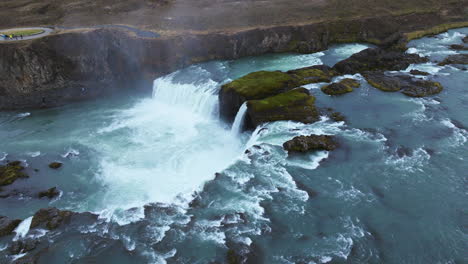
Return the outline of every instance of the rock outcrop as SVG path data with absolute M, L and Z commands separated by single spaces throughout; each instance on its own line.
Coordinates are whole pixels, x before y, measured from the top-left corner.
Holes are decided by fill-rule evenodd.
M 292 139 L 288 141 L 283 144 L 283 148 L 290 153 L 302 153 L 312 151 L 320 151 L 322 150 L 331 151 L 336 149 L 338 145 L 334 138 L 332 136 L 324 135 L 311 135 L 309 136 L 299 136 Z
M 451 64 L 468 64 L 468 54 L 458 54 L 454 55 L 451 55 L 446 58 L 441 62 L 437 65 L 442 66 L 443 66 Z
M 23 172 L 24 168 L 21 164 L 21 162 L 19 161 L 15 161 L 7 164 L 3 166 L 0 166 L 0 186 L 10 185 L 18 179 L 21 178 L 28 178 L 29 176 L 25 173 Z
M 379 48 L 369 48 L 353 55 L 349 58 L 339 62 L 333 67 L 336 71 L 342 74 L 350 74 L 363 73 L 369 71 L 397 71 L 406 69 L 411 64 L 423 63 L 429 60 L 416 54 L 410 54 L 393 50 L 387 50 Z
M 298 79 L 286 73 L 278 71 L 273 72 L 265 71 L 260 71 L 258 72 L 254 72 L 242 77 L 222 86 L 219 96 L 220 106 L 220 114 L 222 118 L 229 122 L 233 121 L 241 105 L 248 100 L 259 100 L 285 92 L 286 92 L 300 85 Z
M 430 73 L 418 70 L 411 70 L 409 73 L 413 75 L 426 76 L 430 75 Z
M 17 219 L 13 220 L 8 218 L 9 217 L 1 216 L 0 217 L 0 237 L 11 235 L 16 228 L 21 222 L 21 220 Z
M 339 74 L 329 66 L 323 65 L 314 65 L 316 66 L 307 67 L 288 71 L 287 73 L 299 80 L 300 85 L 304 85 L 312 83 L 331 82 L 332 77 L 336 76 Z
M 329 95 L 340 95 L 351 92 L 355 89 L 352 88 L 356 88 L 360 87 L 360 83 L 357 81 L 353 79 L 344 79 L 338 83 L 334 83 L 329 85 L 327 85 L 321 88 L 321 91 Z
M 48 165 L 50 167 L 48 168 L 55 169 L 60 169 L 58 168 L 62 167 L 63 164 L 59 162 L 53 162 Z
M 450 48 L 454 50 L 468 50 L 468 46 L 467 46 L 460 44 L 454 44 L 450 45 Z
M 262 123 L 285 120 L 291 120 L 306 123 L 312 123 L 319 120 L 319 113 L 314 104 L 316 98 L 308 94 L 308 90 L 304 88 L 299 88 L 293 90 L 260 100 L 251 100 L 247 102 L 247 108 L 248 106 L 246 123 L 248 128 L 254 128 Z
M 367 81 L 370 85 L 382 91 L 389 92 L 393 92 L 400 91 L 404 94 L 411 97 L 424 97 L 434 95 L 439 93 L 443 90 L 443 86 L 439 82 L 423 80 L 416 78 L 412 78 L 411 76 L 403 75 L 394 75 L 386 74 L 382 72 L 373 72 L 364 74 Z
M 55 187 L 53 187 L 47 190 L 43 191 L 42 191 L 38 193 L 38 198 L 45 198 L 52 199 L 60 195 L 60 191 Z

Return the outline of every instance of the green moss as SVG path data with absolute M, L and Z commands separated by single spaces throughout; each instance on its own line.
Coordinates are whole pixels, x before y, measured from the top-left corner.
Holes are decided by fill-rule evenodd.
M 284 93 L 261 100 L 255 100 L 249 101 L 249 107 L 251 107 L 253 111 L 257 112 L 261 112 L 269 110 L 274 108 L 285 107 L 289 107 L 300 102 L 305 101 L 307 105 L 313 105 L 315 101 L 315 97 L 311 96 L 303 91 L 302 89 L 295 89 L 288 92 Z
M 287 73 L 293 76 L 299 81 L 300 85 L 304 85 L 312 83 L 326 82 L 330 82 L 332 77 L 333 77 L 337 74 L 335 71 L 331 70 L 324 70 L 317 68 L 311 67 L 307 67 L 309 68 L 305 68 L 294 70 L 288 71 Z
M 465 22 L 446 23 L 442 24 L 439 25 L 428 29 L 416 31 L 405 33 L 405 37 L 406 36 L 408 41 L 421 38 L 427 36 L 439 34 L 447 31 L 451 29 L 456 28 L 467 27 L 468 25 L 468 21 L 463 21 Z
M 346 78 L 339 82 L 339 83 L 351 88 L 359 88 L 360 86 L 360 82 L 354 79 L 348 78 Z
M 382 81 L 382 83 L 377 82 L 371 79 L 366 79 L 369 84 L 369 85 L 373 86 L 373 87 L 385 92 L 395 92 L 400 90 L 401 88 L 402 87 L 390 85 L 385 85 Z
M 244 97 L 249 100 L 256 99 L 261 99 L 278 93 L 284 90 L 290 89 L 299 86 L 299 84 L 296 79 L 289 75 L 283 72 L 277 71 L 272 72 L 270 71 L 261 71 L 257 72 L 251 73 L 236 80 L 223 86 L 222 88 L 225 92 L 228 90 L 233 90 L 239 95 Z
M 0 166 L 0 186 L 10 185 L 11 184 L 19 178 L 25 178 L 29 177 L 28 175 L 23 172 L 24 168 L 18 160 L 14 162 L 9 163 L 5 166 Z
M 62 163 L 58 162 L 53 162 L 49 164 L 49 168 L 53 169 L 57 169 L 61 167 L 62 165 Z
M 322 87 L 321 90 L 324 93 L 330 95 L 340 95 L 354 91 L 353 90 L 353 88 L 349 86 L 344 85 L 340 83 L 332 83 L 332 84 Z

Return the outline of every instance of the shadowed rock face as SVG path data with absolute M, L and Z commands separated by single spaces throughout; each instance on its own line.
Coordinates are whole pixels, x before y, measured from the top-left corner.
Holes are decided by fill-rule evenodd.
M 174 33 L 156 38 L 135 37 L 133 32 L 122 29 L 93 29 L 65 32 L 30 41 L 5 43 L 0 45 L 0 109 L 13 109 L 51 107 L 82 99 L 104 96 L 125 89 L 129 91 L 151 93 L 153 79 L 194 63 L 219 59 L 234 59 L 239 57 L 291 51 L 314 52 L 325 49 L 332 43 L 354 42 L 389 43 L 389 37 L 398 35 L 399 31 L 413 31 L 449 21 L 462 19 L 455 7 L 443 14 L 436 12 L 423 12 L 404 15 L 380 14 L 374 17 L 351 18 L 318 22 L 312 22 L 299 25 L 266 27 L 250 29 L 241 29 L 219 32 Z
M 0 237 L 6 236 L 12 234 L 13 232 L 16 228 L 21 222 L 21 220 L 15 220 L 9 219 L 9 218 L 4 216 L 0 216 Z
M 440 63 L 438 64 L 441 66 L 447 65 L 450 64 L 468 64 L 468 54 L 458 54 L 454 55 L 451 55 L 449 56 Z

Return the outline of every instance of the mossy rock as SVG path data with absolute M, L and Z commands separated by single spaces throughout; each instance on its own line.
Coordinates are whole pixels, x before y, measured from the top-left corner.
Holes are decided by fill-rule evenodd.
M 58 168 L 62 167 L 63 164 L 59 162 L 53 162 L 49 164 L 49 168 L 54 169 L 60 169 Z
M 60 191 L 55 187 L 53 187 L 49 189 L 44 191 L 39 192 L 38 195 L 39 198 L 46 198 L 51 199 L 56 197 L 60 195 Z
M 360 82 L 354 79 L 351 78 L 347 78 L 342 80 L 338 83 L 340 83 L 349 87 L 354 88 L 359 88 L 361 84 L 360 83 Z
M 228 122 L 232 122 L 242 104 L 249 100 L 259 100 L 285 92 L 301 85 L 298 79 L 293 76 L 283 72 L 277 71 L 259 71 L 247 75 L 222 86 L 219 95 L 220 114 L 221 118 Z
M 253 128 L 262 123 L 285 120 L 289 120 L 307 123 L 312 123 L 319 120 L 319 114 L 314 104 L 316 98 L 308 94 L 308 90 L 304 88 L 298 88 L 278 95 L 261 100 L 252 100 L 247 102 L 248 110 L 248 120 L 252 123 L 248 126 Z
M 417 81 L 406 87 L 401 91 L 403 94 L 412 97 L 425 97 L 433 95 L 440 93 L 443 89 L 443 87 L 439 82 L 431 81 L 426 81 L 420 80 L 422 81 Z
M 429 76 L 430 74 L 430 73 L 418 70 L 412 70 L 411 69 L 410 74 L 414 75 L 425 76 Z
M 31 224 L 31 228 L 42 227 L 51 230 L 55 229 L 60 226 L 64 222 L 68 222 L 73 214 L 73 212 L 69 211 L 62 211 L 55 208 L 49 208 L 45 209 L 41 209 L 34 214 Z
M 300 83 L 300 85 L 304 85 L 312 83 L 330 82 L 333 77 L 338 73 L 331 68 L 325 65 L 317 65 L 315 66 L 309 67 L 288 71 L 287 73 L 295 77 Z
M 4 166 L 0 166 L 0 186 L 4 186 L 9 185 L 16 181 L 17 179 L 22 178 L 28 178 L 29 176 L 25 173 L 23 172 L 24 168 L 25 167 L 21 166 L 21 162 L 19 161 L 13 161 L 15 162 L 11 162 Z
M 340 95 L 354 91 L 353 90 L 353 88 L 347 86 L 340 83 L 335 83 L 328 85 L 321 88 L 321 91 L 326 94 L 331 95 Z
M 324 135 L 311 135 L 307 136 L 299 136 L 292 139 L 288 141 L 283 144 L 283 148 L 290 153 L 303 153 L 311 151 L 321 151 L 325 150 L 327 151 L 331 151 L 336 149 L 338 145 L 334 138 L 332 136 Z
M 443 86 L 438 82 L 422 80 L 405 75 L 387 75 L 381 72 L 376 72 L 374 73 L 368 73 L 364 75 L 366 79 L 370 85 L 380 90 L 387 92 L 392 92 L 401 91 L 405 95 L 412 97 L 424 97 L 434 95 L 439 93 L 443 90 Z
M 340 113 L 338 112 L 334 112 L 330 114 L 330 118 L 333 120 L 337 122 L 346 121 L 346 117 Z
M 296 79 L 290 75 L 280 71 L 260 71 L 258 72 L 254 72 L 242 77 L 227 84 L 223 85 L 222 90 L 225 92 L 231 90 L 235 91 L 239 95 L 243 97 L 247 100 L 253 100 L 262 99 L 269 96 L 275 95 L 282 92 L 289 90 L 298 86 L 298 83 Z

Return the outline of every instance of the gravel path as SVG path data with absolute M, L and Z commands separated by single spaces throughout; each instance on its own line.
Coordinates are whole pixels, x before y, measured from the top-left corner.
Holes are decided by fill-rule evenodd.
M 23 39 L 6 39 L 2 37 L 0 37 L 0 42 L 9 42 L 27 40 L 31 39 L 40 38 L 46 36 L 52 33 L 53 31 L 54 30 L 50 28 L 38 27 L 32 27 L 28 28 L 17 28 L 5 29 L 1 29 L 0 32 L 14 31 L 29 30 L 39 29 L 44 31 L 44 32 L 39 34 L 28 36 L 24 36 Z

